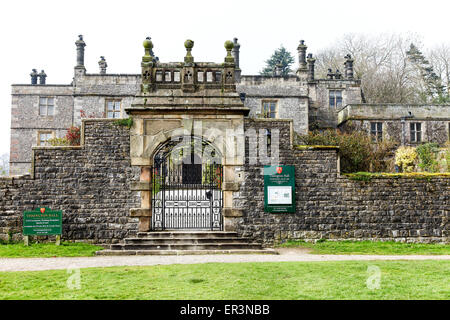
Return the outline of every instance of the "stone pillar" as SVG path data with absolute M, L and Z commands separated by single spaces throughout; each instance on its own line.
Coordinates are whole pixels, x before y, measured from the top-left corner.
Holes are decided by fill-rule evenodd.
M 148 37 L 144 40 L 143 45 L 145 52 L 144 57 L 143 55 L 141 64 L 142 74 L 142 81 L 141 90 L 144 95 L 150 92 L 154 91 L 155 88 L 153 74 L 153 68 L 155 64 L 152 53 L 153 44 L 150 37 Z
M 98 62 L 100 70 L 100 74 L 106 74 L 107 64 L 105 59 L 104 56 L 101 56 L 100 59 L 100 61 Z
M 32 69 L 32 73 L 30 73 L 31 80 L 31 84 L 34 85 L 38 84 L 37 83 L 38 74 L 36 69 Z
M 240 65 L 239 67 L 240 59 L 239 61 L 240 49 L 240 45 L 237 38 L 234 38 L 233 41 L 234 46 L 232 52 L 233 58 L 234 56 L 235 70 L 235 80 L 236 82 L 240 82 L 241 72 Z
M 39 84 L 44 85 L 46 84 L 46 79 L 47 75 L 45 74 L 44 70 L 41 70 L 41 74 L 40 72 L 38 76 L 39 78 Z
M 345 78 L 348 79 L 353 79 L 354 77 L 353 65 L 354 59 L 352 59 L 350 54 L 348 54 L 345 58 L 346 60 L 344 64 L 345 68 Z
M 83 35 L 79 35 L 79 39 L 75 42 L 77 53 L 77 59 L 76 63 L 77 63 L 75 67 L 76 75 L 83 75 L 86 73 L 86 69 L 84 65 L 84 49 L 86 45 L 83 39 Z
M 307 80 L 310 81 L 314 81 L 315 79 L 315 73 L 314 69 L 315 67 L 315 63 L 316 59 L 315 58 L 314 59 L 312 54 L 308 54 L 307 64 L 308 68 L 308 76 Z

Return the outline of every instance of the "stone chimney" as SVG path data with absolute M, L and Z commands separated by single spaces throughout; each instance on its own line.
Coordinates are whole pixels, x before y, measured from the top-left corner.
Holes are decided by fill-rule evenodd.
M 106 70 L 108 65 L 107 64 L 105 59 L 104 56 L 101 56 L 100 59 L 100 61 L 98 62 L 100 70 L 100 74 L 106 74 Z
M 32 69 L 32 73 L 30 73 L 31 80 L 31 84 L 34 85 L 38 84 L 37 83 L 38 74 L 36 69 Z
M 278 77 L 282 75 L 282 65 L 281 63 L 277 63 L 274 70 L 274 76 L 278 76 Z
M 298 51 L 299 66 L 299 70 L 307 70 L 306 53 L 307 47 L 304 43 L 304 40 L 300 40 L 300 43 L 297 49 Z
M 353 65 L 354 59 L 352 59 L 350 54 L 348 54 L 344 57 L 346 60 L 344 64 L 345 68 L 345 78 L 348 79 L 354 79 Z
M 240 45 L 237 38 L 234 38 L 233 41 L 234 46 L 232 50 L 232 54 L 234 58 L 235 66 L 235 80 L 236 82 L 240 82 L 241 72 L 241 70 L 239 66 L 240 60 L 239 62 L 240 49 Z
M 77 73 L 80 73 L 85 74 L 86 70 L 85 66 L 84 65 L 84 48 L 86 45 L 83 39 L 83 35 L 79 35 L 79 39 L 75 42 L 77 53 L 77 63 L 75 69 L 80 71 Z
M 44 85 L 46 84 L 46 79 L 47 75 L 45 74 L 44 70 L 40 70 L 42 71 L 38 74 L 39 80 L 39 84 Z
M 310 81 L 314 81 L 315 79 L 315 69 L 314 71 L 315 66 L 315 62 L 316 60 L 311 53 L 309 55 L 308 53 L 307 63 L 308 75 L 307 80 Z

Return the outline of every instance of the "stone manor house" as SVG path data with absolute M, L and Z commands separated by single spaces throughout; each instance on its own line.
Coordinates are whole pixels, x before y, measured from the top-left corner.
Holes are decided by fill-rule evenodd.
M 450 179 L 444 175 L 423 179 L 411 177 L 394 178 L 374 178 L 369 181 L 355 181 L 340 173 L 338 147 L 295 145 L 295 134 L 306 134 L 310 128 L 336 128 L 364 130 L 375 139 L 394 138 L 405 144 L 416 144 L 425 141 L 445 142 L 449 137 L 450 106 L 370 105 L 365 103 L 360 81 L 353 76 L 353 59 L 348 55 L 343 59 L 344 73 L 330 73 L 326 80 L 315 77 L 315 59 L 301 40 L 298 48 L 298 67 L 295 74 L 281 77 L 279 67 L 272 76 L 248 76 L 241 74 L 239 59 L 240 46 L 237 40 L 225 42 L 226 55 L 223 63 L 196 62 L 193 55 L 194 41 L 186 40 L 184 62 L 159 62 L 153 51 L 151 38 L 145 40 L 140 74 L 108 74 L 106 60 L 101 56 L 99 73 L 89 74 L 84 66 L 85 42 L 80 35 L 76 43 L 77 57 L 72 84 L 46 85 L 46 74 L 33 69 L 30 84 L 12 86 L 11 160 L 11 178 L 0 178 L 0 238 L 21 237 L 23 212 L 45 206 L 63 212 L 63 239 L 111 244 L 111 250 L 125 250 L 128 254 L 165 249 L 260 250 L 261 246 L 288 239 L 392 239 L 404 241 L 449 242 Z M 274 212 L 266 210 L 265 169 L 275 167 L 280 179 L 288 176 L 282 172 L 283 166 L 291 173 L 289 190 L 273 194 L 273 202 L 289 199 L 290 211 Z M 48 138 L 65 136 L 68 127 L 81 126 L 80 146 L 48 146 Z M 130 116 L 133 121 L 119 121 Z M 198 233 L 183 233 L 187 229 Z
M 293 119 L 293 131 L 299 134 L 306 134 L 309 128 L 347 128 L 351 130 L 363 130 L 379 139 L 384 137 L 396 139 L 404 144 L 415 144 L 427 141 L 437 142 L 443 144 L 448 140 L 450 124 L 450 106 L 381 104 L 365 104 L 360 79 L 355 79 L 353 75 L 353 59 L 348 55 L 343 59 L 345 72 L 329 73 L 326 79 L 316 79 L 314 69 L 315 59 L 311 54 L 307 54 L 307 47 L 302 39 L 297 49 L 299 64 L 295 75 L 281 76 L 275 69 L 273 76 L 249 75 L 242 75 L 239 62 L 240 45 L 235 37 L 232 52 L 235 63 L 235 86 L 245 107 L 249 109 L 248 118 Z M 47 145 L 47 140 L 52 137 L 63 137 L 70 126 L 80 126 L 82 117 L 109 118 L 121 118 L 128 117 L 126 110 L 130 107 L 136 94 L 140 91 L 141 74 L 108 74 L 105 57 L 100 57 L 98 73 L 88 73 L 84 65 L 85 43 L 81 35 L 76 42 L 77 58 L 73 81 L 69 84 L 46 84 L 46 73 L 42 70 L 39 74 L 34 68 L 31 74 L 31 84 L 12 84 L 10 171 L 11 175 L 30 173 L 32 147 Z M 182 82 L 180 73 L 169 69 L 167 63 L 156 62 L 155 85 L 166 88 L 174 88 Z M 195 85 L 218 85 L 224 75 L 203 63 L 197 73 L 192 75 Z

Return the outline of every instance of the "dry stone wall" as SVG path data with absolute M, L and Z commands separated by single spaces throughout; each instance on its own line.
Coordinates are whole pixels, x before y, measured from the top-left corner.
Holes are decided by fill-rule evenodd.
M 16 238 L 20 236 L 22 225 L 22 212 L 42 206 L 47 206 L 55 210 L 63 210 L 63 239 L 84 240 L 100 243 L 116 242 L 136 232 L 139 219 L 130 217 L 129 209 L 140 204 L 139 193 L 130 191 L 130 183 L 139 179 L 140 172 L 138 168 L 131 167 L 129 155 L 129 129 L 107 120 L 98 121 L 90 120 L 85 122 L 85 144 L 81 147 L 42 147 L 34 149 L 34 179 L 30 176 L 0 179 L 0 235 L 3 239 L 8 238 L 8 234 L 16 233 Z

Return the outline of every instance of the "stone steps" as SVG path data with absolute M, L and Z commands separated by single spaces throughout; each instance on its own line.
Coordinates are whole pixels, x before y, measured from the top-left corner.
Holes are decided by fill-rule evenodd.
M 194 231 L 162 231 L 160 232 L 140 232 L 135 237 L 127 238 L 120 244 L 112 244 L 109 250 L 98 251 L 97 255 L 177 255 L 200 254 L 276 254 L 276 251 L 269 249 L 264 249 L 260 243 L 253 243 L 250 239 L 240 238 L 236 232 Z
M 116 256 L 149 255 L 201 255 L 224 254 L 278 254 L 275 250 L 271 249 L 259 249 L 255 250 L 237 249 L 231 250 L 107 250 L 97 251 L 96 254 L 102 256 Z

